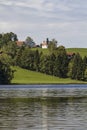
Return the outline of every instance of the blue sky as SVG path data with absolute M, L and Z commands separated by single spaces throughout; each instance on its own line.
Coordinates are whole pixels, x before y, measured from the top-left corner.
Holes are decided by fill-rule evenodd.
M 38 44 L 39 44 L 48 37 L 51 41 L 52 38 L 55 38 L 58 42 L 59 45 L 63 45 L 66 47 L 87 47 L 87 0 L 0 0 L 0 33 L 5 32 L 9 32 L 11 31 L 17 34 L 20 41 L 21 40 L 25 40 L 27 36 L 28 36 L 32 37 L 34 41 Z

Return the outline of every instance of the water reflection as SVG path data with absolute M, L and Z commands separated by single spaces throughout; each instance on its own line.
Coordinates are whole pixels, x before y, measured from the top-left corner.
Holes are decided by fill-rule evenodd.
M 0 130 L 86 130 L 87 128 L 87 91 L 86 87 L 85 89 L 77 88 L 79 89 L 72 88 L 74 89 L 64 89 L 66 88 L 60 89 L 50 89 L 45 88 L 41 89 L 17 89 L 19 90 L 11 89 L 12 90 L 6 89 L 1 89 L 0 92 Z

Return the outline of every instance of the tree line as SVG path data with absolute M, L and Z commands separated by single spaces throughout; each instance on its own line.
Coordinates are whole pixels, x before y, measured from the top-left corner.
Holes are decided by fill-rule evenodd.
M 43 73 L 50 75 L 55 76 L 62 78 L 66 78 L 68 77 L 72 79 L 79 80 L 87 80 L 87 57 L 82 58 L 79 53 L 75 54 L 70 59 L 67 54 L 66 49 L 64 46 L 58 46 L 57 48 L 57 41 L 54 39 L 50 41 L 48 41 L 48 46 L 49 54 L 43 54 L 43 53 L 38 51 L 38 49 L 34 50 L 32 50 L 32 47 L 31 47 L 26 44 L 22 46 L 21 47 L 17 46 L 16 41 L 18 40 L 17 35 L 11 32 L 12 33 L 0 34 L 0 84 L 6 84 L 10 83 L 10 82 L 13 77 L 13 71 L 11 68 L 11 66 L 18 66 L 26 69 Z M 27 41 L 29 40 L 28 38 Z M 29 45 L 29 42 L 28 43 Z
M 66 50 L 64 46 L 60 46 L 56 48 L 52 51 L 52 52 L 47 55 L 43 54 L 44 53 L 37 51 L 39 50 L 35 50 L 33 51 L 32 49 L 25 47 L 21 47 L 17 53 L 16 57 L 15 58 L 15 65 L 16 65 L 29 70 L 40 72 L 50 75 L 55 76 L 62 78 L 66 78 L 68 77 L 72 79 L 81 80 L 86 80 L 87 78 L 87 59 L 86 55 L 82 60 L 82 58 L 79 53 L 75 54 L 71 59 L 69 58 L 68 57 Z

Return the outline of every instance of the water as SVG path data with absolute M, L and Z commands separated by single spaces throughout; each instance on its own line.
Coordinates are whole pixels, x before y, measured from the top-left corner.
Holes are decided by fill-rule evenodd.
M 8 85 L 4 86 L 0 86 L 0 130 L 87 130 L 87 85 L 9 85 L 11 86 Z

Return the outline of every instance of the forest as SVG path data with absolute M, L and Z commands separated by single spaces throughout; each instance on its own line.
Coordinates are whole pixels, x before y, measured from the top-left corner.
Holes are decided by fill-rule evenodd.
M 18 40 L 17 35 L 12 32 L 9 33 L 1 34 L 0 35 L 0 84 L 10 84 L 11 81 L 14 76 L 14 71 L 16 71 L 12 69 L 12 66 L 18 66 L 25 69 L 43 73 L 54 76 L 62 78 L 69 78 L 77 80 L 87 81 L 87 56 L 81 57 L 82 56 L 78 53 L 76 53 L 70 56 L 68 54 L 65 47 L 63 46 L 57 46 L 57 42 L 54 38 L 50 41 L 49 42 L 47 38 L 48 49 L 49 53 L 47 54 L 43 53 L 43 51 L 39 51 L 38 47 L 40 48 L 41 46 L 35 47 L 35 43 L 32 38 L 28 37 L 26 39 L 24 44 L 20 46 L 19 47 L 16 43 Z M 33 49 L 34 48 L 36 49 Z

